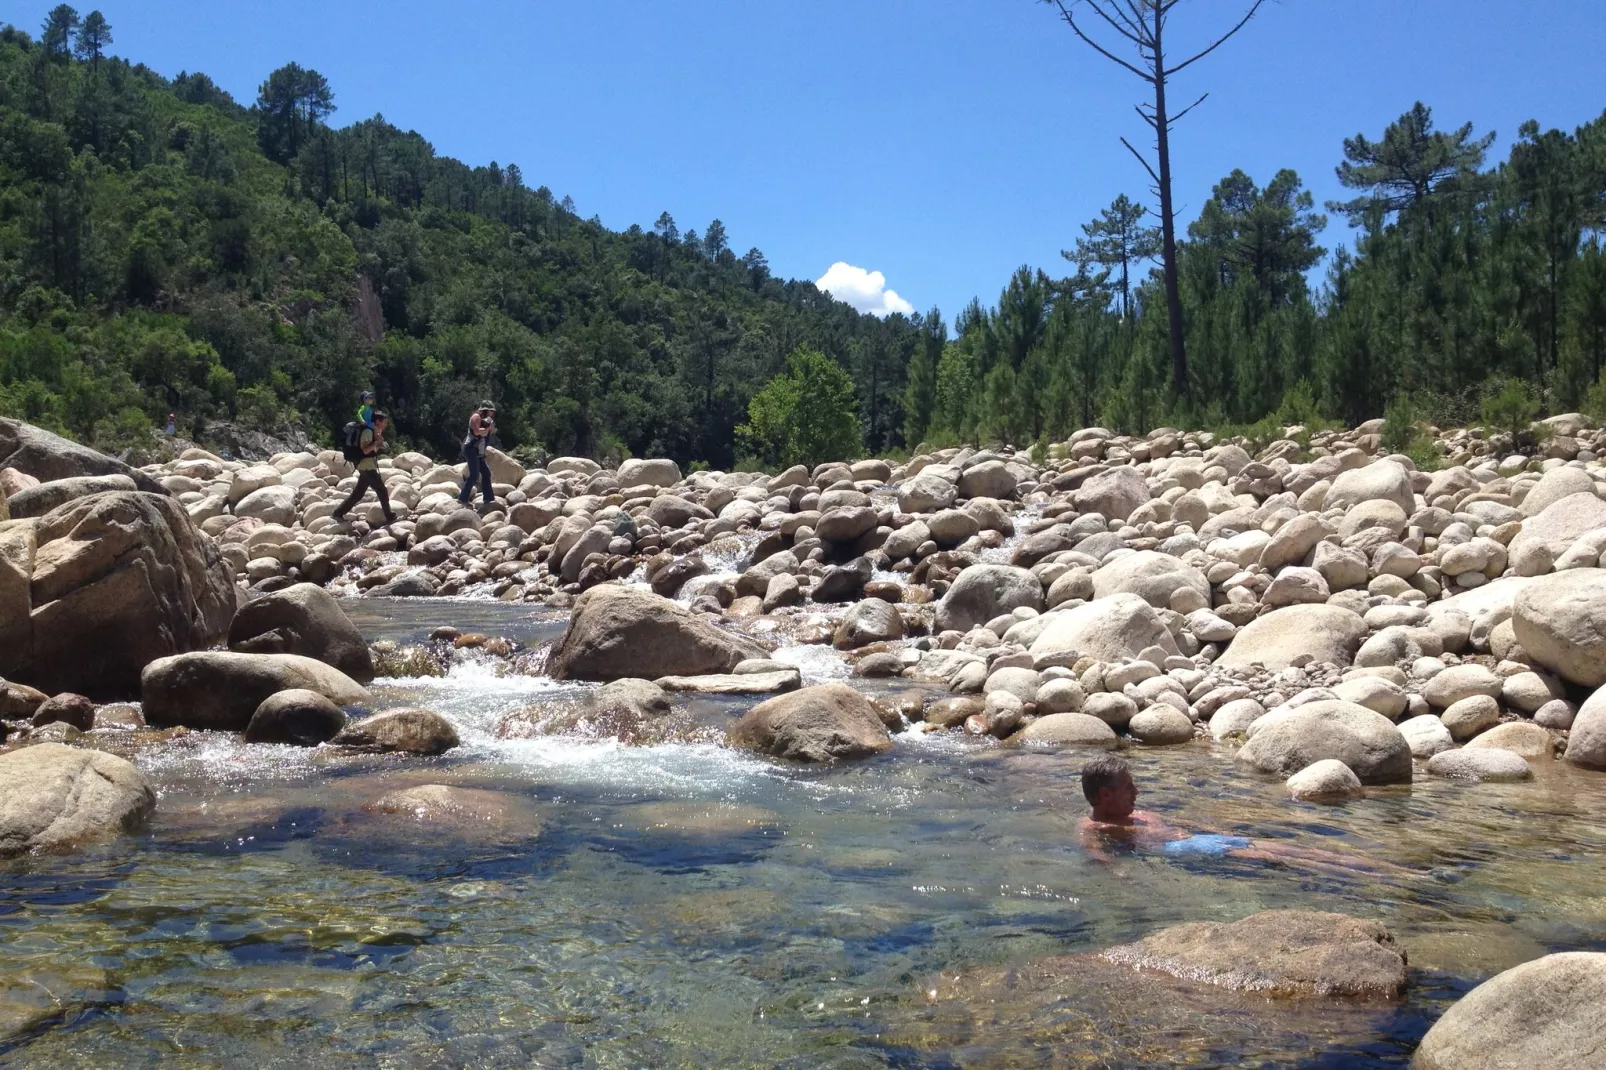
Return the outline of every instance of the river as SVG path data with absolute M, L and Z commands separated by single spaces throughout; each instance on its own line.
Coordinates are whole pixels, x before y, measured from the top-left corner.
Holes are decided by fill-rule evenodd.
M 1600 949 L 1606 929 L 1606 777 L 1549 766 L 1531 784 L 1467 785 L 1426 778 L 1337 807 L 1289 802 L 1281 786 L 1236 772 L 1229 747 L 1208 743 L 1130 752 L 1145 806 L 1171 819 L 1261 838 L 1286 838 L 1404 867 L 1404 876 L 1334 875 L 1246 862 L 1141 855 L 1103 866 L 1081 851 L 1074 826 L 1085 812 L 1074 753 L 1026 753 L 952 735 L 902 734 L 886 756 L 822 769 L 787 767 L 708 743 L 639 748 L 573 740 L 497 741 L 492 729 L 509 709 L 561 699 L 574 688 L 464 662 L 442 679 L 377 681 L 377 704 L 427 704 L 457 723 L 465 745 L 438 759 L 347 758 L 202 734 L 136 752 L 133 759 L 160 787 L 158 814 L 147 832 L 75 854 L 0 863 L 0 1007 L 26 1026 L 0 1038 L 0 1065 L 126 1067 L 853 1067 L 1204 1066 L 1399 1067 L 1447 1004 L 1491 973 L 1553 950 Z M 1388 1006 L 1301 1004 L 1246 997 L 1217 1000 L 1072 958 L 1178 922 L 1234 919 L 1273 906 L 1334 910 L 1383 920 L 1410 954 L 1412 983 L 1404 1002 Z M 486 601 L 351 602 L 352 616 L 369 637 L 416 641 L 440 623 L 537 642 L 562 630 L 560 615 Z M 429 781 L 504 792 L 506 813 L 482 826 L 435 828 L 363 810 L 380 793 Z M 36 979 L 62 1000 L 55 1013 L 18 1016 L 16 978 Z M 836 657 L 818 649 L 798 660 L 811 678 L 841 673 Z M 743 704 L 703 702 L 697 716 L 717 728 Z

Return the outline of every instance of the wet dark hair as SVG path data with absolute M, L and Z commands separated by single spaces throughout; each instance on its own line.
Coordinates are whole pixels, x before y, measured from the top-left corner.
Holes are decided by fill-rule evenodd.
M 1105 788 L 1113 788 L 1123 775 L 1130 776 L 1130 767 L 1124 759 L 1113 755 L 1103 755 L 1089 761 L 1081 770 L 1081 782 L 1084 795 L 1088 802 L 1096 805 L 1099 791 Z

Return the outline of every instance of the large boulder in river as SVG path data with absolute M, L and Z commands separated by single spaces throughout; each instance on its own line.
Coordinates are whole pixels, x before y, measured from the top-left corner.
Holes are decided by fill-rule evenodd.
M 1075 651 L 1101 661 L 1114 662 L 1137 656 L 1149 647 L 1158 647 L 1167 654 L 1178 653 L 1175 640 L 1152 606 L 1140 596 L 1132 594 L 1116 594 L 1067 610 L 1056 611 L 1045 616 L 1048 622 L 1031 646 L 1033 655 L 1067 651 Z
M 148 664 L 142 675 L 143 713 L 147 723 L 154 727 L 184 726 L 188 728 L 244 732 L 262 701 L 283 690 L 302 689 L 318 692 L 338 706 L 366 704 L 370 697 L 367 689 L 338 670 L 315 659 L 293 654 L 252 654 L 221 651 L 199 651 L 162 658 Z
M 1155 551 L 1138 551 L 1109 558 L 1092 576 L 1095 598 L 1103 598 L 1113 594 L 1126 593 L 1138 595 L 1155 607 L 1168 608 L 1173 594 L 1180 588 L 1192 588 L 1202 596 L 1204 605 L 1209 605 L 1211 591 L 1209 583 L 1203 573 L 1173 556 Z
M 891 748 L 891 739 L 875 709 L 863 695 L 843 683 L 826 683 L 779 696 L 755 706 L 729 728 L 727 738 L 731 745 L 781 758 L 809 762 L 824 762 L 842 758 L 867 757 Z
M 138 489 L 165 496 L 168 492 L 157 480 L 123 462 L 21 421 L 0 418 L 0 468 L 11 468 L 44 482 L 82 476 L 122 475 L 132 479 Z
M 1606 952 L 1570 952 L 1545 956 L 1497 974 L 1468 993 L 1438 1020 L 1423 1038 L 1412 1065 L 1419 1070 L 1558 1070 L 1601 1066 L 1606 1028 Z
M 1534 579 L 1517 594 L 1513 602 L 1511 621 L 1517 643 L 1534 661 L 1575 683 L 1596 688 L 1606 683 L 1606 569 L 1572 569 Z
M 1406 738 L 1392 721 L 1371 709 L 1343 700 L 1316 700 L 1291 709 L 1276 709 L 1252 726 L 1252 736 L 1235 757 L 1243 765 L 1284 778 L 1324 759 L 1336 759 L 1349 767 L 1364 784 L 1408 782 L 1412 779 L 1412 751 Z
M 0 524 L 0 675 L 51 693 L 70 690 L 103 702 L 138 695 L 141 669 L 157 658 L 210 646 L 225 636 L 237 604 L 232 573 L 213 540 L 199 531 L 176 499 L 140 492 L 110 492 L 72 501 L 41 517 Z
M 115 474 L 98 476 L 82 476 L 50 481 L 19 492 L 8 499 L 7 505 L 10 519 L 22 519 L 41 516 L 68 502 L 95 494 L 113 491 L 133 491 L 139 489 L 132 478 L 126 475 Z
M 39 743 L 0 756 L 0 858 L 32 851 L 57 850 L 137 829 L 155 809 L 156 795 L 147 778 L 125 759 L 97 750 L 71 747 L 57 743 Z
M 1257 663 L 1272 671 L 1289 668 L 1296 660 L 1308 655 L 1316 662 L 1346 667 L 1369 630 L 1361 616 L 1346 608 L 1324 604 L 1291 605 L 1262 615 L 1236 633 L 1230 645 L 1216 663 L 1223 668 L 1245 670 Z
M 1044 594 L 1041 581 L 1027 569 L 997 564 L 979 564 L 963 569 L 935 608 L 937 630 L 967 631 L 996 617 L 1022 607 L 1039 610 L 1043 607 Z
M 1168 973 L 1197 982 L 1270 995 L 1392 999 L 1401 996 L 1406 983 L 1406 956 L 1382 923 L 1335 913 L 1269 909 L 1232 923 L 1196 922 L 1166 928 L 1138 942 L 1107 949 L 1100 957 L 1119 964 Z
M 685 607 L 649 592 L 616 584 L 604 584 L 584 592 L 574 603 L 570 623 L 549 657 L 548 668 L 553 679 L 606 680 L 729 673 L 743 660 L 768 656 L 756 642 L 721 629 Z
M 366 684 L 375 677 L 371 653 L 359 630 L 353 625 L 336 599 L 323 588 L 310 583 L 302 583 L 251 600 L 239 609 L 229 629 L 228 644 L 232 651 L 247 653 L 289 653 L 314 658 L 336 668 L 359 683 Z

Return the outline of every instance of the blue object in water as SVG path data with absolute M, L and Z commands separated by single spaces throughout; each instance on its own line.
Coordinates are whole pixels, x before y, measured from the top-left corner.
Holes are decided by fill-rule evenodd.
M 1161 848 L 1166 854 L 1187 855 L 1203 855 L 1218 856 L 1225 855 L 1229 850 L 1249 847 L 1251 841 L 1245 837 L 1219 834 L 1196 834 L 1185 838 L 1164 843 Z

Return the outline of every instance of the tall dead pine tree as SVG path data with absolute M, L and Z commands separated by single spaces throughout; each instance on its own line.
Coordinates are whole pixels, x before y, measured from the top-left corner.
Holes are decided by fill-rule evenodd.
M 1203 49 L 1181 61 L 1168 65 L 1165 40 L 1168 17 L 1183 0 L 1044 0 L 1054 5 L 1078 38 L 1101 55 L 1148 83 L 1154 92 L 1153 103 L 1138 104 L 1137 111 L 1154 132 L 1158 168 L 1123 137 L 1121 142 L 1137 157 L 1155 184 L 1154 190 L 1160 201 L 1163 265 L 1174 392 L 1180 395 L 1187 389 L 1187 366 L 1176 249 L 1170 158 L 1169 135 L 1173 125 L 1206 98 L 1208 92 L 1173 116 L 1167 106 L 1168 79 L 1212 52 L 1238 32 L 1252 19 L 1266 0 L 1254 0 L 1245 15 L 1234 26 Z M 1123 59 L 1116 51 L 1128 48 L 1135 49 L 1135 60 Z

